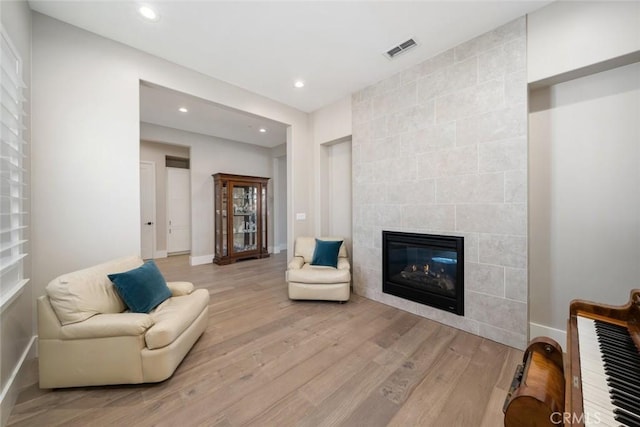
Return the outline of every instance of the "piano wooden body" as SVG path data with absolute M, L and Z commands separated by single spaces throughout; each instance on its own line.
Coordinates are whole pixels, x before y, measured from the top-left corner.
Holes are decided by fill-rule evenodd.
M 523 358 L 523 364 L 518 367 L 503 408 L 505 427 L 526 427 L 549 426 L 579 427 L 602 426 L 610 425 L 636 427 L 640 426 L 640 354 L 640 289 L 631 290 L 630 300 L 624 306 L 615 306 L 580 300 L 571 301 L 567 332 L 567 350 L 563 364 L 562 350 L 558 344 L 549 338 L 541 337 L 531 340 Z

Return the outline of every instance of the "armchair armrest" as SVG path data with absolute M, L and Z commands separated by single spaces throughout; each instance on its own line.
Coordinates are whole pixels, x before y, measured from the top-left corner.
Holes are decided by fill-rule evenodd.
M 114 313 L 112 314 L 97 314 L 84 321 L 70 324 L 63 326 L 60 330 L 60 337 L 63 339 L 79 339 L 100 338 L 124 336 L 137 336 L 143 334 L 155 323 L 150 315 L 142 313 Z
M 295 256 L 290 262 L 288 265 L 288 269 L 294 270 L 295 269 L 300 269 L 303 267 L 304 263 L 304 258 L 300 256 Z
M 342 270 L 350 270 L 350 263 L 348 259 L 349 258 L 338 258 L 337 269 Z
M 190 282 L 167 282 L 167 285 L 171 291 L 173 297 L 187 295 L 193 292 L 195 286 Z

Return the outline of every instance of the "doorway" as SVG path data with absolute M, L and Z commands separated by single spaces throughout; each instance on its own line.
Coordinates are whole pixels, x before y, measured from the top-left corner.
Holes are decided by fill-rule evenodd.
M 154 211 L 154 220 L 144 220 L 141 224 L 142 245 L 147 245 L 143 258 L 147 259 L 167 257 L 169 252 L 186 253 L 191 252 L 191 228 L 190 151 L 189 147 L 143 140 L 140 144 L 140 155 L 141 163 L 152 163 L 155 169 L 153 181 L 153 185 L 144 183 L 142 170 L 141 174 L 141 212 L 145 209 L 142 200 L 153 200 Z M 180 242 L 169 248 L 169 211 L 172 207 L 169 198 L 182 206 L 174 216 L 171 223 L 171 233 L 181 237 L 171 243 Z M 184 190 L 172 192 L 180 194 L 169 196 L 169 169 L 180 169 L 181 178 L 176 179 L 176 185 Z M 152 233 L 154 239 L 153 250 L 148 249 L 149 245 L 145 239 L 145 233 Z M 153 222 L 153 226 L 148 226 L 147 222 Z M 185 210 L 187 217 L 184 221 Z
M 352 203 L 351 182 L 352 177 L 351 166 L 351 138 L 332 145 L 328 147 L 329 199 L 329 218 L 328 231 L 329 235 L 343 236 L 350 242 L 352 231 L 352 212 L 351 207 Z
M 321 164 L 320 168 L 321 182 L 326 183 L 320 190 L 320 196 L 322 209 L 321 224 L 321 234 L 327 236 L 344 237 L 348 252 L 351 253 L 352 223 L 352 139 L 347 137 L 321 145 Z
M 291 139 L 289 125 L 152 83 L 140 81 L 140 116 L 141 160 L 155 160 L 157 165 L 156 188 L 157 222 L 160 226 L 156 228 L 156 257 L 165 257 L 176 249 L 168 246 L 169 225 L 167 215 L 167 181 L 164 155 L 189 158 L 190 163 L 190 236 L 190 265 L 209 264 L 214 256 L 213 197 L 213 182 L 211 175 L 218 172 L 274 177 L 273 158 L 285 156 L 287 151 L 287 140 Z M 292 225 L 286 222 L 288 197 L 286 187 L 278 193 L 283 196 L 275 209 L 273 195 L 269 200 L 270 217 L 269 222 L 269 244 L 272 244 L 274 223 L 280 224 L 280 239 L 286 239 Z M 146 146 L 181 148 L 184 152 L 165 152 L 161 158 L 154 153 L 147 157 Z M 284 161 L 277 169 L 284 179 L 289 172 Z M 175 232 L 173 219 L 171 219 L 171 235 Z M 283 250 L 285 246 L 281 240 L 277 245 Z M 274 178 L 270 191 L 276 185 Z

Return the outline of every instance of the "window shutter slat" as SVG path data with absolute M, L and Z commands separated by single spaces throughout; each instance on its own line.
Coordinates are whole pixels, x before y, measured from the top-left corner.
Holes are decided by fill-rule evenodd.
M 25 97 L 22 90 L 27 87 L 22 78 L 22 61 L 2 27 L 0 45 L 0 216 L 0 311 L 10 304 L 29 281 L 25 276 L 24 259 L 28 256 L 27 247 L 28 218 L 25 209 L 28 190 L 26 165 L 28 161 L 25 149 L 27 142 L 24 138 L 26 112 L 24 110 Z

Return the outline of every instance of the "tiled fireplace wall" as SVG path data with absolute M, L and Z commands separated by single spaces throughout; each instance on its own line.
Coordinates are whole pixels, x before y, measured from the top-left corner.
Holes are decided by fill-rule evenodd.
M 363 90 L 353 95 L 353 232 L 354 288 L 356 293 L 437 321 L 519 348 L 526 346 L 528 324 L 527 311 L 527 97 L 526 68 L 526 21 L 523 17 L 460 45 Z M 381 230 L 457 235 L 465 236 L 465 317 L 459 316 L 382 293 Z

